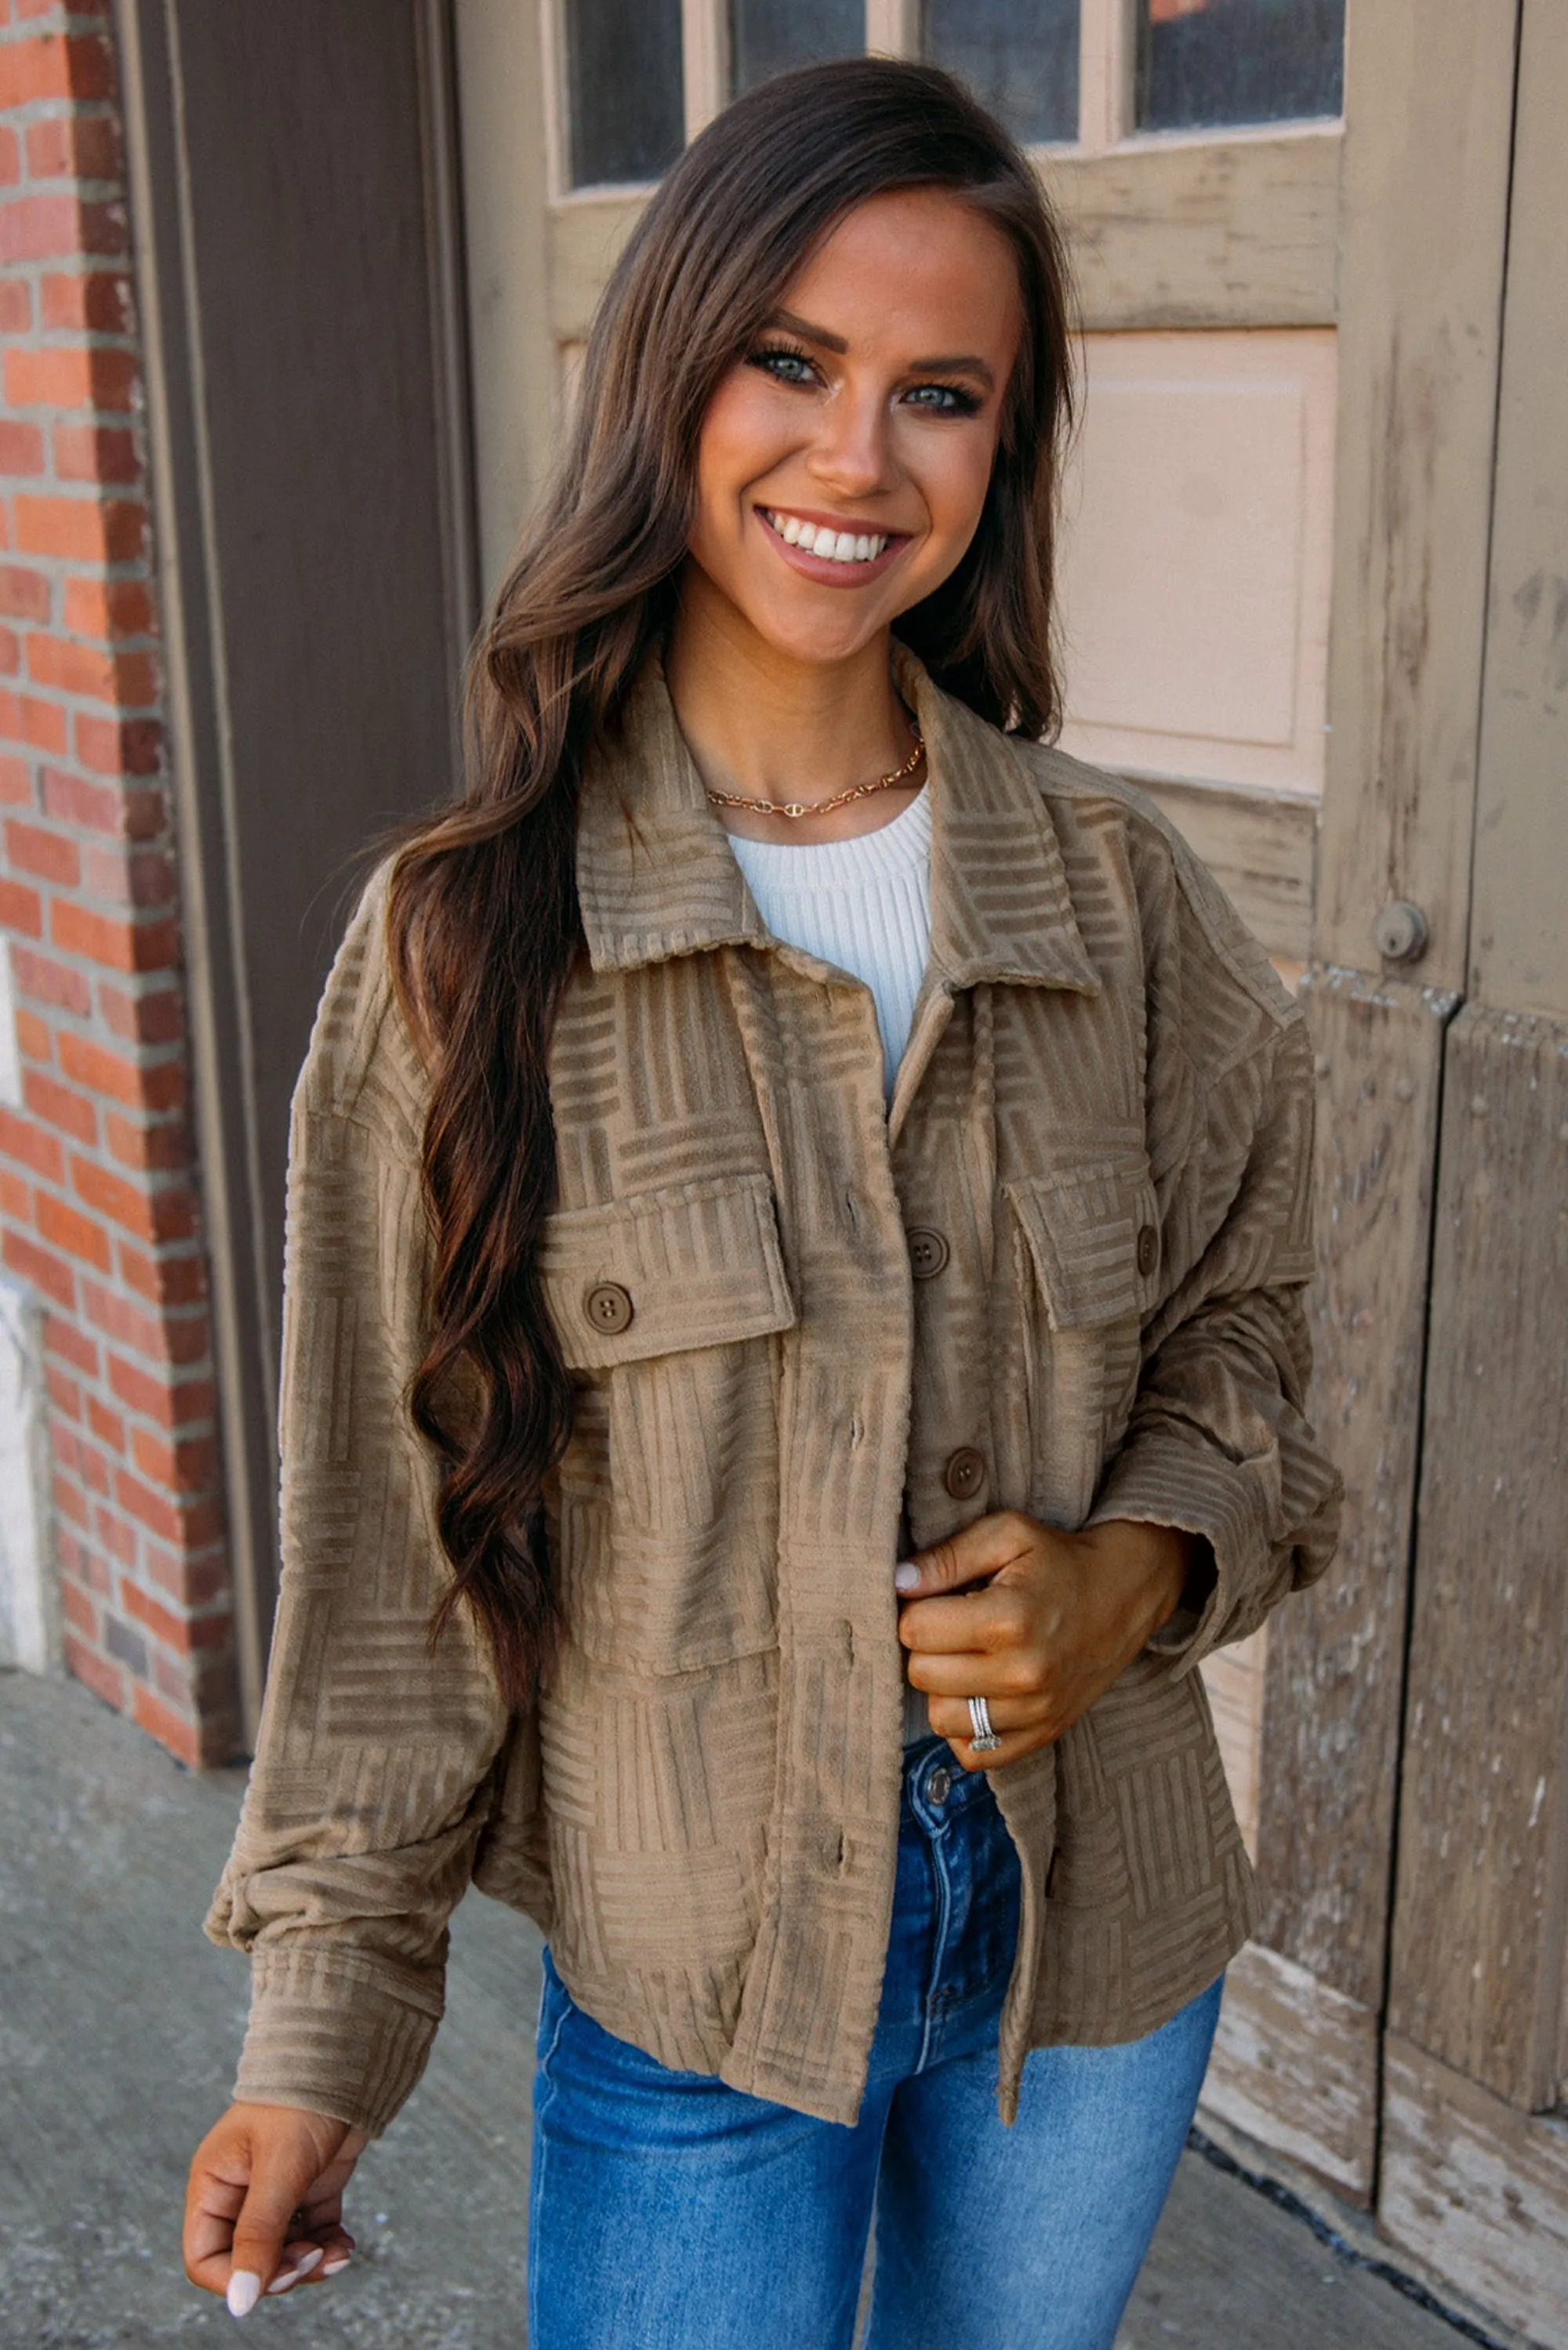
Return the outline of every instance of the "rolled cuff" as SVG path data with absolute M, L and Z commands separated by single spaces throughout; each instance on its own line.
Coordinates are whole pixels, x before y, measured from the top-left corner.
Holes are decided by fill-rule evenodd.
M 251 2014 L 234 2092 L 237 2099 L 303 2108 L 332 2116 L 375 2137 L 381 2134 L 408 2098 L 426 2065 L 441 2011 L 441 1997 L 389 1981 L 384 1971 L 327 1949 L 302 1947 L 254 1952 Z

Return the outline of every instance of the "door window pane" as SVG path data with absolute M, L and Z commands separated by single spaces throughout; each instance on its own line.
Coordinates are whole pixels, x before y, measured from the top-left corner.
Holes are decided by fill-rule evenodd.
M 680 151 L 684 137 L 680 0 L 572 0 L 563 11 L 566 33 L 571 183 L 575 186 L 657 179 Z
M 1075 142 L 1078 134 L 1079 79 L 1079 0 L 924 0 L 922 52 L 926 58 L 956 73 L 1024 143 Z
M 1140 129 L 1191 128 L 1337 115 L 1342 109 L 1345 0 L 1139 0 L 1137 116 Z
M 865 0 L 730 0 L 732 90 L 735 96 L 775 74 L 798 66 L 865 53 Z

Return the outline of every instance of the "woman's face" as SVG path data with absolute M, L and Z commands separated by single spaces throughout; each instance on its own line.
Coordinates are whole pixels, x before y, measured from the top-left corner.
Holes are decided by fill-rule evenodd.
M 982 509 L 1023 322 L 1016 266 L 1003 233 L 952 194 L 921 190 L 874 197 L 847 214 L 787 288 L 774 319 L 721 383 L 704 418 L 698 452 L 698 511 L 689 552 L 702 578 L 778 653 L 818 664 L 851 659 L 952 572 L 971 542 Z

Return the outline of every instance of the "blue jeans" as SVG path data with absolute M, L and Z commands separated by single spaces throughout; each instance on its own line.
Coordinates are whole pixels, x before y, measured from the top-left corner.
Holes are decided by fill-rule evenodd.
M 711 2076 L 670 2070 L 599 2027 L 572 2000 L 546 1956 L 535 2089 L 529 2260 L 530 2350 L 849 2350 L 870 2228 L 876 2223 L 875 2280 L 866 2350 L 953 2350 L 985 2343 L 1002 2350 L 1108 2350 L 1158 2220 L 1192 2117 L 1220 2010 L 1220 1981 L 1145 2040 L 1116 2047 L 1036 2049 L 1026 2059 L 1018 2123 L 1007 2129 L 997 2117 L 998 2022 L 1018 1932 L 1018 1861 L 985 1778 L 958 1771 L 945 1744 L 933 1738 L 910 1750 L 905 1772 L 894 1914 L 880 2012 L 860 2119 L 849 2129 L 733 2090 Z

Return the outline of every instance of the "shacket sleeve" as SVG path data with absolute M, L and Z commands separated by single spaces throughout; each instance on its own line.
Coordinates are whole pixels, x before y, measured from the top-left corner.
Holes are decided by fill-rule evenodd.
M 253 2006 L 234 2094 L 241 2098 L 319 2109 L 377 2134 L 390 2120 L 422 2072 L 441 2012 L 449 1917 L 466 1887 L 508 1718 L 487 1653 L 465 1610 L 456 1612 L 432 1650 L 428 1625 L 448 1570 L 435 1523 L 439 1465 L 410 1419 L 406 1390 L 421 1355 L 430 1244 L 419 1169 L 423 1106 L 418 1062 L 391 994 L 384 951 L 385 873 L 367 891 L 327 983 L 291 1112 L 280 1415 L 282 1575 L 260 1738 L 236 1839 L 205 1925 L 209 1937 L 251 1954 Z
M 1146 1326 L 1139 1385 L 1126 1437 L 1108 1463 L 1088 1523 L 1124 1518 L 1179 1527 L 1208 1544 L 1196 1593 L 1149 1645 L 1187 1671 L 1214 1648 L 1246 1638 L 1289 1592 L 1315 1581 L 1327 1568 L 1337 1542 L 1342 1482 L 1304 1415 L 1312 1353 L 1303 1297 L 1313 1274 L 1313 1065 L 1306 1023 L 1207 871 L 1176 843 L 1176 936 L 1166 944 L 1169 1002 L 1152 1024 L 1148 1092 L 1168 1113 L 1157 1148 L 1172 1151 L 1175 1172 L 1168 1186 L 1161 1240 L 1178 1277 Z M 1233 1048 L 1251 1025 L 1247 1049 Z

